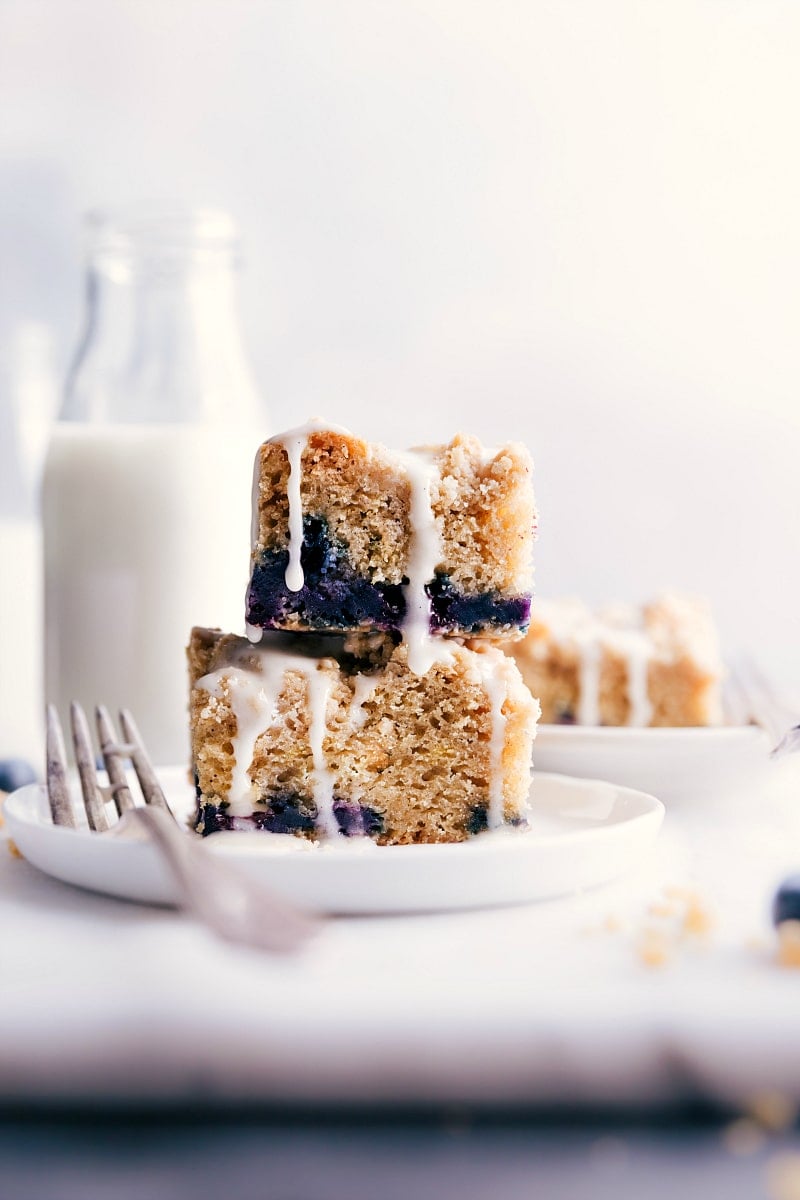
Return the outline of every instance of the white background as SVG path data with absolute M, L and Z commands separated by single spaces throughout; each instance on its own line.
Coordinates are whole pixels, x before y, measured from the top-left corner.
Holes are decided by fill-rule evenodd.
M 800 6 L 793 0 L 561 0 L 554 2 L 240 0 L 4 0 L 0 14 L 0 352 L 21 320 L 36 319 L 52 327 L 60 368 L 78 332 L 81 296 L 78 217 L 87 206 L 169 196 L 227 207 L 240 222 L 247 250 L 241 309 L 273 430 L 317 413 L 398 445 L 446 437 L 457 428 L 529 441 L 536 459 L 542 524 L 537 573 L 541 594 L 581 593 L 595 600 L 641 598 L 666 585 L 710 593 L 729 647 L 749 644 L 789 683 L 800 675 L 798 523 L 800 412 L 797 324 L 800 307 L 800 172 L 798 165 Z M 0 470 L 10 469 L 4 442 Z

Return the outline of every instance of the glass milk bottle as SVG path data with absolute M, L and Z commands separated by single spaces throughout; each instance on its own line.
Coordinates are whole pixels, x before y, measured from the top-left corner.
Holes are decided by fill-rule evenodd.
M 192 624 L 215 625 L 236 633 L 242 629 L 248 569 L 252 464 L 258 443 L 268 435 L 264 410 L 253 383 L 241 339 L 235 300 L 237 237 L 231 220 L 221 213 L 137 211 L 115 217 L 95 216 L 89 222 L 86 324 L 47 454 L 43 491 L 45 575 L 45 694 L 66 715 L 70 698 L 79 700 L 90 713 L 98 702 L 132 709 L 154 761 L 161 764 L 184 762 L 188 752 L 186 645 Z

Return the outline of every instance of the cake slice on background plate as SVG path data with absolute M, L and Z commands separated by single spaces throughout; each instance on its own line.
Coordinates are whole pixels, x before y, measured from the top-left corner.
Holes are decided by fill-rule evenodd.
M 722 723 L 721 679 L 724 673 L 715 626 L 707 601 L 676 594 L 666 594 L 641 607 L 621 606 L 594 611 L 578 600 L 538 600 L 528 634 L 511 649 L 528 686 L 540 699 L 544 723 L 573 723 L 591 726 L 708 726 Z

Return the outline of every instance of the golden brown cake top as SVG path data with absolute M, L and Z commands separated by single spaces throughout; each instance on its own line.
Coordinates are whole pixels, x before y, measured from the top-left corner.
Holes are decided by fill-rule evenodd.
M 354 569 L 376 581 L 398 584 L 407 575 L 414 530 L 412 503 L 414 458 L 430 467 L 430 505 L 438 547 L 430 572 L 439 571 L 467 593 L 491 590 L 506 594 L 523 594 L 532 590 L 532 544 L 537 520 L 532 483 L 533 464 L 527 448 L 513 441 L 497 449 L 486 449 L 476 438 L 459 433 L 449 444 L 402 452 L 392 451 L 379 443 L 369 443 L 340 428 L 314 421 L 298 429 L 278 435 L 261 445 L 256 460 L 253 499 L 253 544 L 256 551 L 280 549 L 290 544 L 292 459 L 300 465 L 299 488 L 302 515 L 324 515 L 330 536 L 344 546 Z

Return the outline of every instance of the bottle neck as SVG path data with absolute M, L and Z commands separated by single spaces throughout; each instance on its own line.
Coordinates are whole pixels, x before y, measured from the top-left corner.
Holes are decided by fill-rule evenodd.
M 257 421 L 261 408 L 242 341 L 236 301 L 236 276 L 230 257 L 222 254 L 196 260 L 176 258 L 108 258 L 91 263 L 86 277 L 86 327 L 67 381 L 61 419 L 123 423 L 201 422 L 214 423 Z

